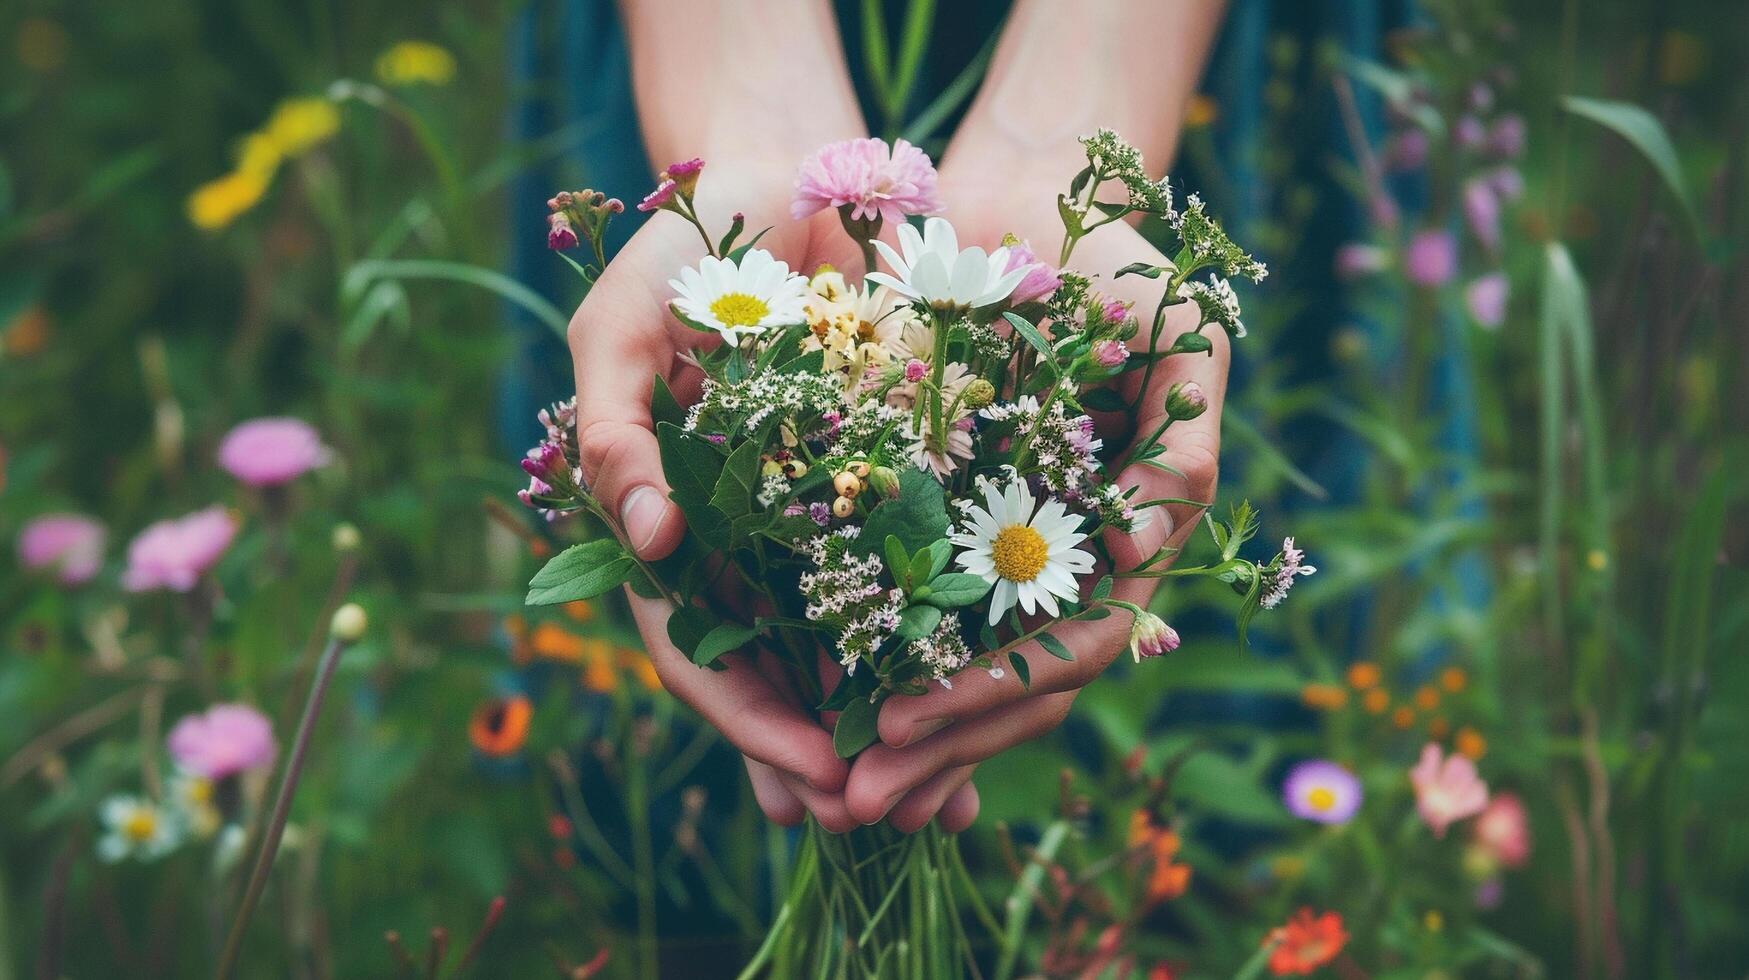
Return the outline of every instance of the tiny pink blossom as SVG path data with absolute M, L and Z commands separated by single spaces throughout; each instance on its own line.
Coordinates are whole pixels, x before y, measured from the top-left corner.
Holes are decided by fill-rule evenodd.
M 1527 127 L 1523 117 L 1515 114 L 1506 114 L 1495 120 L 1486 137 L 1487 149 L 1496 156 L 1507 159 L 1517 158 L 1523 153 L 1527 140 Z
M 702 158 L 695 158 L 671 164 L 661 172 L 665 178 L 675 182 L 677 192 L 684 197 L 690 198 L 696 188 L 704 163 Z
M 1108 339 L 1096 343 L 1093 348 L 1093 354 L 1096 362 L 1105 368 L 1109 369 L 1119 367 L 1128 359 L 1130 352 L 1122 340 Z
M 548 215 L 549 227 L 547 242 L 549 249 L 559 251 L 577 247 L 579 243 L 579 239 L 566 214 L 559 212 Z
M 1491 329 L 1499 327 L 1505 320 L 1509 295 L 1509 282 L 1504 272 L 1493 272 L 1474 279 L 1465 289 L 1465 303 L 1471 315 L 1481 327 Z
M 1464 115 L 1455 124 L 1453 128 L 1454 139 L 1459 148 L 1472 151 L 1480 148 L 1486 139 L 1486 130 L 1484 125 L 1479 119 L 1472 115 Z
M 1021 241 L 1009 246 L 1008 259 L 1004 273 L 1025 267 L 1028 271 L 1009 296 L 1010 305 L 1017 305 L 1046 300 L 1063 284 L 1059 273 L 1049 265 L 1039 260 L 1027 242 Z
M 1521 866 L 1530 858 L 1531 844 L 1526 810 L 1520 798 L 1513 793 L 1503 793 L 1493 796 L 1472 827 L 1476 842 L 1502 866 L 1512 869 Z
M 178 767 L 189 774 L 215 780 L 272 765 L 276 752 L 276 745 L 269 719 L 253 706 L 238 704 L 215 704 L 204 713 L 185 716 L 171 730 L 167 739 L 168 750 Z
M 72 513 L 58 513 L 39 516 L 25 524 L 18 538 L 19 563 L 26 569 L 52 571 L 61 583 L 70 586 L 81 585 L 94 577 L 101 567 L 106 534 L 104 526 L 92 518 Z
M 1409 773 L 1415 792 L 1418 813 L 1438 838 L 1443 838 L 1449 826 L 1455 822 L 1482 812 L 1489 799 L 1486 783 L 1479 778 L 1472 760 L 1459 754 L 1446 758 L 1440 746 L 1431 742 L 1424 746 L 1419 762 Z
M 1462 191 L 1462 203 L 1466 221 L 1477 242 L 1491 253 L 1498 250 L 1501 239 L 1500 207 L 1498 199 L 1490 181 L 1483 177 L 1473 177 L 1465 182 Z
M 1416 285 L 1430 288 L 1442 285 L 1449 281 L 1456 273 L 1457 257 L 1456 241 L 1449 232 L 1439 229 L 1427 229 L 1416 234 L 1410 241 L 1405 252 L 1404 267 L 1407 278 Z
M 849 207 L 852 220 L 871 220 L 878 217 L 890 224 L 902 222 L 907 215 L 934 215 L 943 209 L 936 190 L 937 175 L 931 160 L 922 150 L 900 138 L 890 146 L 880 138 L 860 138 L 827 144 L 803 161 L 795 182 L 796 195 L 791 207 L 792 217 L 799 220 L 826 209 Z
M 1382 271 L 1390 265 L 1391 253 L 1381 246 L 1359 242 L 1349 242 L 1338 247 L 1335 254 L 1335 273 L 1340 279 L 1351 280 Z
M 907 362 L 904 368 L 904 376 L 907 382 L 915 383 L 922 380 L 928 370 L 928 364 L 918 359 L 914 358 Z
M 326 465 L 331 459 L 331 454 L 314 428 L 298 418 L 280 417 L 254 419 L 235 426 L 222 440 L 217 455 L 220 466 L 246 485 L 257 487 L 275 486 L 286 483 L 311 470 Z
M 678 186 L 673 179 L 663 179 L 637 206 L 637 211 L 648 212 L 660 209 L 669 203 L 674 196 Z
M 178 592 L 188 592 L 229 547 L 237 531 L 237 522 L 223 506 L 214 506 L 176 519 L 167 519 L 148 526 L 129 545 L 127 566 L 122 579 L 123 587 L 133 592 L 167 589 Z
M 1393 171 L 1409 171 L 1421 168 L 1427 160 L 1429 149 L 1429 139 L 1425 131 L 1413 127 L 1402 130 L 1389 142 L 1385 155 L 1386 165 Z
M 1108 300 L 1101 308 L 1101 317 L 1106 323 L 1121 324 L 1129 318 L 1131 304 L 1117 300 Z
M 1524 192 L 1524 180 L 1520 170 L 1509 165 L 1501 165 L 1483 175 L 1500 200 L 1508 202 L 1516 201 Z

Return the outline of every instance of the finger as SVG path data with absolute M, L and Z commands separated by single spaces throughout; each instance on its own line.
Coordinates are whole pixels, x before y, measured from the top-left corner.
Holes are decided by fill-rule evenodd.
M 873 823 L 885 816 L 904 795 L 946 769 L 975 764 L 1011 747 L 1052 730 L 1063 720 L 1076 697 L 1076 690 L 1033 698 L 971 718 L 900 749 L 878 742 L 857 755 L 843 794 L 851 816 L 864 823 Z
M 1072 662 L 1056 658 L 1035 640 L 1022 645 L 1016 650 L 1029 664 L 1030 685 L 1024 685 L 1008 670 L 1000 679 L 983 670 L 966 670 L 953 678 L 953 687 L 935 686 L 923 695 L 889 698 L 883 705 L 878 721 L 878 732 L 886 746 L 903 747 L 923 739 L 951 724 L 1032 698 L 1080 688 L 1098 676 L 1127 643 L 1130 620 L 1126 614 L 1114 614 L 1096 621 L 1071 621 L 1052 627 L 1051 634 L 1076 657 Z M 1120 580 L 1113 597 L 1136 602 L 1131 593 L 1140 585 L 1144 594 L 1151 589 L 1152 581 Z
M 980 808 L 980 796 L 974 783 L 968 781 L 948 799 L 937 815 L 937 820 L 943 830 L 948 833 L 958 833 L 970 827 L 978 815 Z
M 787 774 L 779 773 L 779 777 L 788 791 L 796 797 L 821 827 L 831 833 L 842 834 L 854 829 L 861 824 L 849 813 L 843 793 L 820 791 Z
M 609 512 L 618 516 L 628 540 L 640 556 L 650 560 L 664 557 L 677 546 L 684 532 L 684 517 L 668 496 L 650 411 L 655 376 L 667 373 L 674 356 L 661 303 L 641 268 L 636 240 L 606 270 L 572 318 L 568 332 L 576 375 L 579 455 L 586 485 Z
M 894 806 L 887 816 L 892 826 L 903 833 L 914 833 L 920 830 L 941 811 L 945 804 L 969 782 L 974 771 L 975 766 L 964 766 L 942 771 L 908 793 Z
M 750 663 L 735 657 L 726 671 L 715 671 L 696 667 L 668 640 L 666 623 L 671 609 L 665 601 L 628 595 L 632 610 L 655 668 L 665 688 L 693 708 L 748 757 L 796 777 L 819 790 L 833 793 L 843 788 L 849 768 L 833 749 L 831 736 L 792 699 L 784 696 Z
M 756 801 L 768 819 L 782 826 L 789 827 L 799 824 L 806 812 L 801 802 L 787 787 L 776 770 L 749 757 L 743 756 Z

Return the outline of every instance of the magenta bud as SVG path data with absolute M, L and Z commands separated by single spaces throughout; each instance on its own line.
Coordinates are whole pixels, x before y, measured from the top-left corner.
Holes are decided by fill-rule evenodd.
M 579 239 L 567 216 L 562 210 L 549 215 L 549 229 L 547 239 L 549 249 L 559 251 L 577 247 L 579 243 Z
M 1197 382 L 1182 382 L 1172 386 L 1166 397 L 1165 408 L 1168 417 L 1175 421 L 1187 421 L 1201 416 L 1208 407 L 1207 397 Z

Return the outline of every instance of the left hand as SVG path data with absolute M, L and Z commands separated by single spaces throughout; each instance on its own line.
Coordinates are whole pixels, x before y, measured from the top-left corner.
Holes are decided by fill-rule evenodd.
M 1030 690 L 1010 676 L 999 680 L 977 669 L 962 673 L 952 688 L 938 687 L 921 696 L 890 698 L 878 719 L 881 740 L 855 758 L 843 795 L 851 816 L 870 824 L 888 815 L 900 829 L 913 829 L 904 810 L 920 797 L 945 799 L 969 779 L 978 762 L 1051 731 L 1065 718 L 1080 689 L 1099 675 L 1127 645 L 1131 619 L 1119 610 L 1101 621 L 1067 623 L 1051 630 L 1075 656 L 1074 662 L 1059 661 L 1034 643 L 1021 647 L 1031 669 Z M 1197 419 L 1172 424 L 1161 439 L 1166 451 L 1160 459 L 1183 477 L 1136 463 L 1115 477 L 1122 486 L 1140 486 L 1136 500 L 1175 498 L 1212 502 L 1217 480 L 1220 421 L 1230 353 L 1225 334 L 1217 327 L 1202 331 L 1214 345 L 1210 355 L 1179 355 L 1158 363 L 1134 419 L 1116 415 L 1103 418 L 1107 444 L 1150 432 L 1162 420 L 1165 394 L 1174 382 L 1195 381 L 1208 397 L 1208 409 Z M 955 148 L 941 168 L 940 186 L 961 241 L 994 247 L 1007 232 L 1029 241 L 1041 259 L 1054 264 L 1063 234 L 1054 199 L 1066 187 L 1073 170 L 1027 178 L 1008 166 L 994 168 Z M 1095 288 L 1106 296 L 1132 303 L 1142 326 L 1131 347 L 1139 353 L 1145 348 L 1162 283 L 1137 276 L 1113 279 L 1113 271 L 1135 261 L 1164 264 L 1166 259 L 1130 225 L 1118 223 L 1094 232 L 1079 243 L 1068 265 L 1095 277 Z M 1132 536 L 1108 530 L 1103 541 L 1121 572 L 1165 547 L 1181 548 L 1195 528 L 1202 511 L 1187 505 L 1153 509 L 1149 524 Z M 1195 304 L 1169 306 L 1159 340 L 1162 348 L 1199 323 Z M 1118 578 L 1112 596 L 1146 608 L 1159 580 Z M 1125 396 L 1133 396 L 1142 381 L 1139 371 L 1121 377 Z M 1084 592 L 1097 580 L 1087 576 Z

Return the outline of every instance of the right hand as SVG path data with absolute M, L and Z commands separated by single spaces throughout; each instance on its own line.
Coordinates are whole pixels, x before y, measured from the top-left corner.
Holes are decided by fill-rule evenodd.
M 678 546 L 686 532 L 683 514 L 669 498 L 650 412 L 655 377 L 661 375 L 682 403 L 696 399 L 703 375 L 678 358 L 684 352 L 719 341 L 681 325 L 666 309 L 672 294 L 667 281 L 707 252 L 698 231 L 678 215 L 658 211 L 613 259 L 571 320 L 568 333 L 577 382 L 579 451 L 586 484 L 605 509 L 619 517 L 628 542 L 646 561 L 664 558 Z M 641 598 L 627 593 L 654 667 L 667 690 L 697 711 L 743 753 L 760 809 L 773 821 L 792 826 L 808 811 L 830 832 L 844 832 L 858 825 L 845 806 L 843 791 L 850 767 L 833 750 L 831 734 L 774 671 L 769 676 L 756 656 L 736 656 L 727 671 L 700 670 L 668 641 L 666 600 Z M 707 163 L 695 203 L 704 226 L 715 237 L 726 231 L 734 208 L 746 213 L 745 240 L 770 225 L 759 245 L 805 276 L 827 262 L 849 274 L 862 272 L 861 254 L 830 210 L 798 222 L 787 216 L 795 161 L 786 160 L 767 166 L 736 168 Z M 963 829 L 977 813 L 977 792 L 968 784 L 944 795 L 938 787 L 920 786 L 894 813 L 914 830 L 939 813 L 950 830 Z

